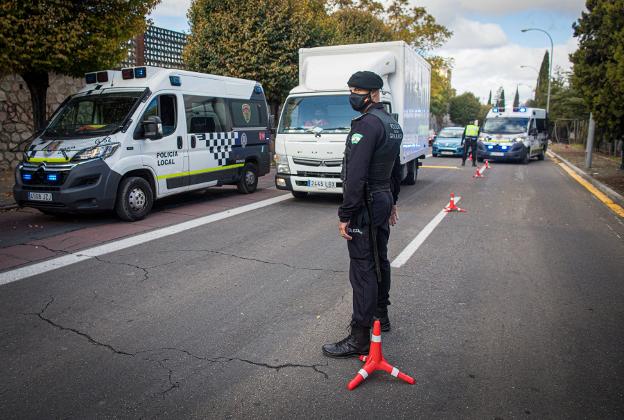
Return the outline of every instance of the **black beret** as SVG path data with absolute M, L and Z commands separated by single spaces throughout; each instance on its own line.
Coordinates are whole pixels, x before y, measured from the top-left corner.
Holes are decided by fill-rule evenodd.
M 347 83 L 349 87 L 353 87 L 370 90 L 381 89 L 383 86 L 383 79 L 377 74 L 373 72 L 369 71 L 358 71 L 352 75 Z

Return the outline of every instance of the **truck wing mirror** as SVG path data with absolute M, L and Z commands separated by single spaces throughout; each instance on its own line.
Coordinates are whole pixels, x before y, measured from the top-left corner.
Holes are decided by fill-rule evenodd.
M 145 138 L 153 140 L 161 139 L 163 136 L 163 128 L 162 123 L 160 117 L 155 116 L 151 116 L 142 122 L 142 124 Z
M 391 115 L 394 120 L 398 122 L 399 120 L 399 114 L 397 113 L 392 113 Z

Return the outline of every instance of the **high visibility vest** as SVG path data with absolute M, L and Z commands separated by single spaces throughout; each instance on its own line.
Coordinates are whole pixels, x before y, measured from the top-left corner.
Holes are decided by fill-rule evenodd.
M 465 136 L 468 137 L 478 137 L 479 127 L 475 125 L 470 124 L 472 125 L 467 125 L 465 129 Z

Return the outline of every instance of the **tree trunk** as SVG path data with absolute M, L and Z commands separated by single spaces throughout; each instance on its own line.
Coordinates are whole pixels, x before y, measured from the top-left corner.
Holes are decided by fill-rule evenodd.
M 47 97 L 47 90 L 49 86 L 49 77 L 47 72 L 41 71 L 31 71 L 20 74 L 26 83 L 30 92 L 33 114 L 34 131 L 37 132 L 45 127 L 47 119 L 47 111 L 46 107 Z

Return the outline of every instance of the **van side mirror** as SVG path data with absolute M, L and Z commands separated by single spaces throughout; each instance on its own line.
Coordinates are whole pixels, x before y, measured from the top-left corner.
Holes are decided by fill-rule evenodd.
M 397 113 L 392 113 L 391 115 L 394 120 L 398 122 L 399 120 L 399 114 Z
M 162 123 L 160 117 L 155 116 L 151 116 L 142 122 L 143 132 L 144 130 L 144 137 L 148 139 L 155 140 L 163 138 L 163 128 Z

